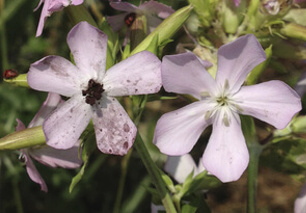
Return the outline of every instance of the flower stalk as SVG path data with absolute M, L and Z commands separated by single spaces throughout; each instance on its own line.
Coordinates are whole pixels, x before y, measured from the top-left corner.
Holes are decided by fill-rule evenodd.
M 175 213 L 177 212 L 174 206 L 171 198 L 167 190 L 164 182 L 161 176 L 157 167 L 153 161 L 139 133 L 137 133 L 136 138 L 134 145 L 135 148 L 140 157 L 148 172 L 161 198 L 161 200 L 165 208 L 167 213 Z

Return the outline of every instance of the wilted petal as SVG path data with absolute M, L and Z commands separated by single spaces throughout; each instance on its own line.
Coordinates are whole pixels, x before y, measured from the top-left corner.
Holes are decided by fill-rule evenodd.
M 153 15 L 153 14 L 158 16 L 159 17 L 164 19 L 166 18 L 174 12 L 174 11 L 171 7 L 161 3 L 154 1 L 149 1 L 145 2 L 139 6 L 139 9 L 143 11 L 144 14 L 149 14 Z
M 147 32 L 148 34 L 152 32 L 162 21 L 163 20 L 152 15 L 148 15 L 146 16 L 147 18 L 147 29 L 148 27 Z
M 47 192 L 48 190 L 45 182 L 37 170 L 33 162 L 29 156 L 26 152 L 27 151 L 23 151 L 23 155 L 25 159 L 26 166 L 26 170 L 30 178 L 33 182 L 37 183 L 41 186 L 41 190 Z
M 230 122 L 229 126 L 224 125 L 224 121 L 222 116 L 219 113 L 215 119 L 213 125 L 213 130 L 207 146 L 203 155 L 202 161 L 207 171 L 213 174 L 223 182 L 235 181 L 239 179 L 247 167 L 248 166 L 249 158 L 248 150 L 245 141 L 244 137 L 242 133 L 240 119 L 238 114 L 228 114 Z
M 75 61 L 76 65 L 81 71 L 85 76 L 86 74 L 88 78 L 86 81 L 90 80 L 89 79 L 100 80 L 104 77 L 106 62 L 107 40 L 107 36 L 100 30 L 94 27 L 86 22 L 81 22 L 71 29 L 67 37 L 67 42 Z
M 241 114 L 250 115 L 261 120 L 266 122 L 274 126 L 279 129 L 285 128 L 292 118 L 297 112 L 301 110 L 301 103 L 300 98 L 297 93 L 286 84 L 280 81 L 268 81 L 260 84 L 249 86 L 242 87 L 240 91 L 233 97 L 237 102 L 238 106 L 242 109 Z
M 210 110 L 210 105 L 203 101 L 198 101 L 179 109 L 165 114 L 158 120 L 155 131 L 153 141 L 162 153 L 169 155 L 182 155 L 188 153 L 193 147 L 199 138 L 204 129 L 209 125 L 211 121 L 205 119 L 205 115 L 208 110 Z
M 110 6 L 116 10 L 127 12 L 134 12 L 138 11 L 138 7 L 130 3 L 126 2 L 112 2 L 111 1 Z
M 43 125 L 43 129 L 46 137 L 46 143 L 50 146 L 59 149 L 68 149 L 74 146 L 77 141 L 84 130 L 87 126 L 92 116 L 91 107 L 89 104 L 86 104 L 84 98 L 80 95 L 76 95 L 71 98 L 64 103 L 55 110 L 45 121 Z
M 125 26 L 125 18 L 128 14 L 129 13 L 125 13 L 121 14 L 112 16 L 108 16 L 107 19 L 107 21 L 112 28 L 115 32 L 120 30 L 121 29 Z
M 306 211 L 306 185 L 305 183 L 301 190 L 299 194 L 297 199 L 295 200 L 294 207 L 294 213 L 305 213 Z
M 54 148 L 47 146 L 42 147 L 44 148 L 34 148 L 28 149 L 29 154 L 36 160 L 41 163 L 47 166 L 53 167 L 72 168 L 77 168 L 81 166 L 82 162 L 82 161 L 79 157 L 79 140 L 72 148 L 65 150 L 54 149 Z
M 29 128 L 42 125 L 46 117 L 63 101 L 60 95 L 59 95 L 55 93 L 48 93 L 47 99 L 45 101 L 37 113 L 32 120 L 28 126 L 28 128 Z
M 183 183 L 186 179 L 189 174 L 193 171 L 196 172 L 197 168 L 197 167 L 191 155 L 187 154 L 186 155 L 178 156 L 169 156 L 164 167 L 165 171 L 171 175 L 178 183 Z
M 229 90 L 236 92 L 241 86 L 245 80 L 247 75 L 251 72 L 254 67 L 266 60 L 266 55 L 263 49 L 258 41 L 254 35 L 250 34 L 236 39 L 235 41 L 225 45 L 221 46 L 218 52 L 218 69 L 216 77 L 217 84 L 224 86 L 228 80 L 229 86 Z
M 17 122 L 17 126 L 15 127 L 15 131 L 20 131 L 26 129 L 26 128 L 22 121 L 17 118 L 16 120 Z
M 46 19 L 52 14 L 48 9 L 50 2 L 50 0 L 45 0 L 44 3 L 41 13 L 37 29 L 36 33 L 36 37 L 40 36 L 42 33 Z M 43 1 L 44 0 L 41 0 L 39 3 L 38 7 L 35 9 L 36 11 L 39 6 L 40 6 Z
M 131 120 L 129 116 L 124 109 L 116 99 L 103 96 L 102 100 L 100 101 L 100 105 L 95 105 L 96 108 L 94 109 L 93 122 L 95 130 L 97 145 L 100 151 L 107 154 L 125 155 L 133 144 L 137 133 L 137 128 Z
M 103 80 L 103 86 L 105 90 L 109 96 L 120 96 L 135 95 L 157 93 L 160 89 L 162 85 L 161 81 L 160 60 L 152 53 L 148 51 L 145 51 L 138 53 L 117 64 L 112 67 L 107 71 Z
M 163 86 L 167 92 L 172 92 L 182 94 L 189 94 L 200 100 L 202 96 L 207 96 L 207 93 L 214 92 L 215 88 L 215 82 L 211 75 L 207 72 L 202 64 L 198 59 L 193 53 L 188 52 L 181 54 L 164 56 L 162 62 L 161 69 Z
M 59 56 L 48 56 L 32 64 L 31 65 L 27 77 L 28 83 L 31 88 L 41 91 L 52 92 L 60 94 L 66 96 L 70 97 L 71 96 L 80 90 L 80 84 L 82 79 L 80 75 L 80 71 L 69 61 Z

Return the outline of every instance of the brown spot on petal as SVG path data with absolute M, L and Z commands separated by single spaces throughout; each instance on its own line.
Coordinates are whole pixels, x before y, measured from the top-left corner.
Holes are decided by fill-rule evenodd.
M 110 152 L 108 153 L 112 153 L 112 149 L 107 150 Z
M 126 149 L 124 150 L 128 149 L 129 144 L 128 144 L 127 140 L 123 145 L 123 149 Z
M 128 124 L 126 122 L 123 126 L 123 130 L 126 132 L 129 132 L 130 130 L 130 128 Z

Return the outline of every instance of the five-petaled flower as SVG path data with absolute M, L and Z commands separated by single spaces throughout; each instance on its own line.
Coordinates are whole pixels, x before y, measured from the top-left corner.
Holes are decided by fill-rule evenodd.
M 292 88 L 280 81 L 271 81 L 250 86 L 242 86 L 247 76 L 254 67 L 265 60 L 266 56 L 264 51 L 254 35 L 247 35 L 221 47 L 218 52 L 218 70 L 215 79 L 208 73 L 193 53 L 186 53 L 177 55 L 165 56 L 162 61 L 162 80 L 165 91 L 191 95 L 200 100 L 175 111 L 164 114 L 159 120 L 156 127 L 154 138 L 154 142 L 162 152 L 168 155 L 182 155 L 190 152 L 205 128 L 212 124 L 213 130 L 202 158 L 203 165 L 208 171 L 224 182 L 233 181 L 239 179 L 249 163 L 249 154 L 241 128 L 241 124 L 239 114 L 253 116 L 274 126 L 279 129 L 284 128 L 301 108 L 300 98 Z
M 42 3 L 44 4 L 42 9 L 41 14 L 39 21 L 38 27 L 36 33 L 36 35 L 37 37 L 41 35 L 43 30 L 45 21 L 47 18 L 47 17 L 51 16 L 52 13 L 60 10 L 70 5 L 78 5 L 82 4 L 84 0 L 40 0 L 39 4 L 38 5 L 34 10 L 35 11 L 40 7 Z
M 31 157 L 43 164 L 50 167 L 59 167 L 71 169 L 80 167 L 82 163 L 78 156 L 79 146 L 80 142 L 78 140 L 71 149 L 63 150 L 54 149 L 48 146 L 35 147 L 27 148 L 21 150 L 22 154 L 21 154 L 20 158 L 24 160 L 26 166 L 26 170 L 31 180 L 37 183 L 41 186 L 41 190 L 47 192 L 48 190 L 45 182 L 37 170 L 31 158 Z M 49 93 L 47 99 L 43 104 L 38 112 L 29 124 L 28 127 L 29 128 L 42 125 L 44 120 L 62 101 L 60 95 L 53 93 Z M 20 131 L 26 129 L 25 125 L 18 119 L 17 120 L 16 131 Z
M 125 155 L 134 142 L 137 130 L 134 124 L 126 112 L 115 97 L 155 93 L 159 91 L 161 87 L 161 73 L 160 68 L 161 62 L 153 53 L 146 51 L 138 53 L 115 65 L 105 72 L 107 43 L 107 36 L 101 31 L 85 22 L 81 22 L 70 31 L 67 38 L 67 42 L 73 56 L 76 66 L 64 58 L 57 56 L 48 56 L 32 64 L 28 73 L 28 84 L 34 89 L 42 91 L 54 92 L 71 98 L 59 107 L 47 118 L 43 124 L 43 129 L 46 137 L 46 141 L 49 146 L 60 149 L 66 149 L 72 147 L 92 119 L 94 125 L 97 144 L 99 149 L 105 153 L 121 155 Z
M 145 15 L 147 22 L 147 28 L 148 26 L 147 32 L 149 33 L 155 29 L 162 21 L 162 19 L 166 18 L 174 12 L 172 8 L 161 3 L 152 0 L 139 5 L 138 7 L 130 3 L 126 2 L 110 2 L 110 6 L 117 10 L 126 12 L 125 13 L 117 15 L 107 17 L 108 22 L 114 31 L 117 31 L 126 26 L 130 27 L 138 14 L 138 16 Z

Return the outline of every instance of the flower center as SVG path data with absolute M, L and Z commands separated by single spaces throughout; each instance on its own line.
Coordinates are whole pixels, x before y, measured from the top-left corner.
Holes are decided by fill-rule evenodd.
M 129 14 L 125 16 L 124 21 L 127 26 L 130 27 L 133 23 L 136 17 L 136 13 L 132 12 L 133 13 L 129 13 Z
M 96 82 L 92 79 L 91 78 L 88 82 L 88 86 L 87 90 L 82 90 L 82 95 L 85 96 L 86 96 L 85 101 L 86 103 L 91 105 L 91 106 L 95 104 L 96 102 L 102 98 L 102 94 L 105 90 L 103 88 L 103 84 L 101 84 Z

